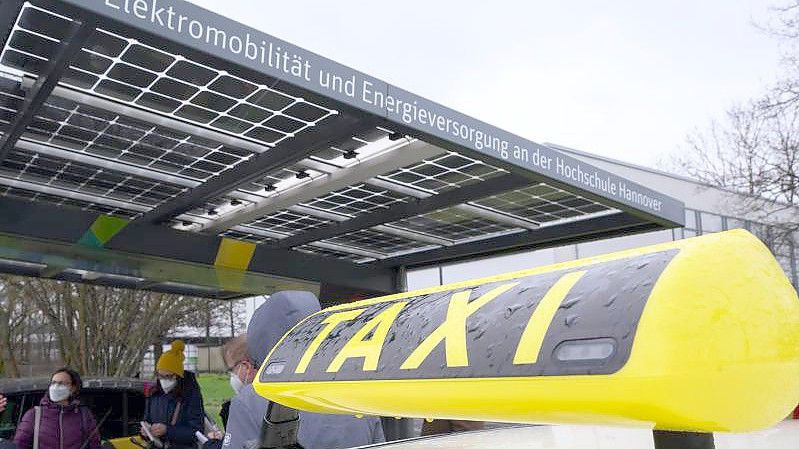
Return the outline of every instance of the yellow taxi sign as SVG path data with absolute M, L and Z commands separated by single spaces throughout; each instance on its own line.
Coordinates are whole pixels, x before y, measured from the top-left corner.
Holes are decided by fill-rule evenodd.
M 785 416 L 799 399 L 799 299 L 775 260 L 763 244 L 746 231 L 732 231 L 482 279 L 368 300 L 326 309 L 304 320 L 282 338 L 262 366 L 254 387 L 264 396 L 291 407 L 319 412 L 543 423 L 595 423 L 652 426 L 670 430 L 717 431 L 745 431 L 768 426 Z

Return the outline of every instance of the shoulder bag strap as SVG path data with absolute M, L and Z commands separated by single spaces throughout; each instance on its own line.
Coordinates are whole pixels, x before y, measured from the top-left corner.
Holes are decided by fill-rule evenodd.
M 80 406 L 79 408 L 81 416 L 81 433 L 82 441 L 86 442 L 87 438 L 87 434 L 86 432 L 87 424 L 87 419 L 88 409 L 84 406 Z
M 34 406 L 34 426 L 33 445 L 33 449 L 39 449 L 39 433 L 41 421 L 41 416 L 42 412 L 40 406 Z
M 173 426 L 175 426 L 177 422 L 181 407 L 182 401 L 178 401 L 172 415 L 171 424 Z

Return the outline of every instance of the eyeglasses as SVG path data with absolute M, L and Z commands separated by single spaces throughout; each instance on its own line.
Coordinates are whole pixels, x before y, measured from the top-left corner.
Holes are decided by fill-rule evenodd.
M 249 362 L 246 360 L 241 360 L 237 362 L 234 365 L 228 369 L 228 373 L 231 374 L 235 374 L 236 371 L 239 366 L 246 362 Z

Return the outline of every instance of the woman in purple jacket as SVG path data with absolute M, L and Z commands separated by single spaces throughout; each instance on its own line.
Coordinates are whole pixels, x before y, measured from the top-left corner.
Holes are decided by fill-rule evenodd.
M 90 410 L 86 406 L 81 406 L 77 398 L 80 392 L 82 382 L 78 373 L 68 368 L 61 368 L 53 374 L 47 395 L 42 398 L 39 406 L 30 409 L 25 413 L 16 430 L 14 442 L 19 449 L 101 449 L 99 433 L 95 418 Z M 36 434 L 36 408 L 39 408 L 39 415 L 38 438 Z M 37 442 L 39 447 L 34 447 Z

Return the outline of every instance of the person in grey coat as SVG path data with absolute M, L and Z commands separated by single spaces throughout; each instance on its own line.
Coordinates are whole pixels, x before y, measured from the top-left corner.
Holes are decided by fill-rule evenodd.
M 247 333 L 247 349 L 249 360 L 229 361 L 233 375 L 239 377 L 243 384 L 231 401 L 229 418 L 223 442 L 223 449 L 242 449 L 250 441 L 258 438 L 263 420 L 269 401 L 256 393 L 252 385 L 253 373 L 243 373 L 238 368 L 242 365 L 256 369 L 262 364 L 268 354 L 284 334 L 303 319 L 320 310 L 319 302 L 312 293 L 300 291 L 285 291 L 274 294 L 256 310 L 248 326 Z M 340 449 L 384 442 L 384 437 L 380 420 L 374 417 L 356 418 L 350 415 L 321 414 L 299 411 L 298 443 L 306 449 Z

